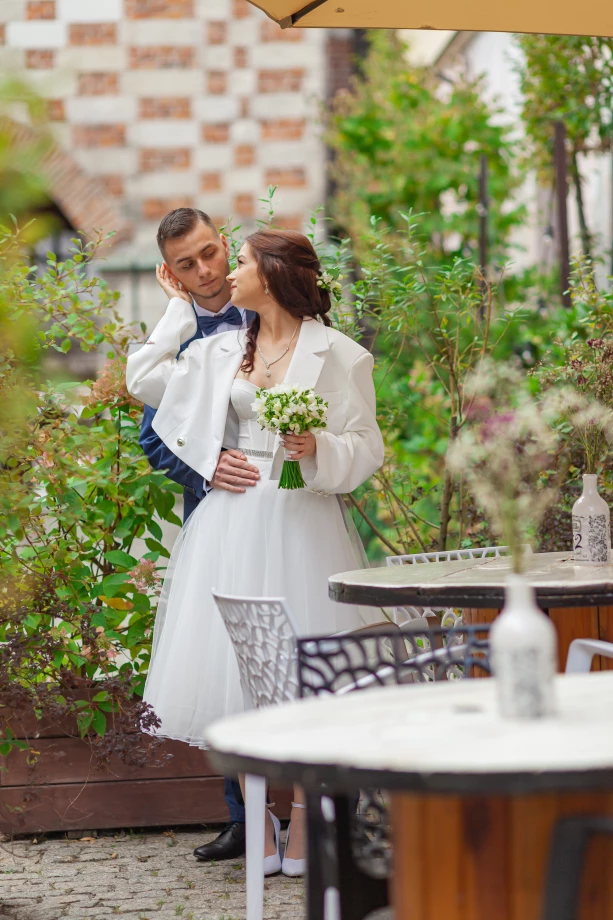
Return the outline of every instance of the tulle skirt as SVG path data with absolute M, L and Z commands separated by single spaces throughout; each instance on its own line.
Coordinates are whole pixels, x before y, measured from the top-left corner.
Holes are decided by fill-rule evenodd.
M 336 496 L 322 496 L 303 490 L 279 491 L 277 481 L 269 481 L 271 460 L 257 460 L 262 479 L 242 495 L 215 489 L 202 501 L 179 534 L 169 564 L 155 623 L 152 659 L 143 695 L 162 722 L 156 734 L 203 747 L 206 727 L 215 720 L 244 710 L 243 699 L 235 653 L 210 591 L 253 597 L 284 597 L 297 622 L 300 635 L 330 634 L 363 626 L 381 619 L 380 610 L 333 603 L 328 596 L 328 577 L 334 573 L 360 568 L 364 564 Z

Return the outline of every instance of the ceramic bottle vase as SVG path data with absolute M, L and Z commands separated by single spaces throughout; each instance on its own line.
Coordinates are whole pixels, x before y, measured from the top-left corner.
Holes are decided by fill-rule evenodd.
M 491 660 L 493 673 L 496 679 L 499 709 L 504 718 L 535 719 L 552 715 L 554 711 L 554 675 L 557 669 L 557 634 L 549 618 L 536 605 L 534 588 L 521 576 L 513 574 L 509 576 L 506 587 L 504 608 L 492 624 L 490 635 Z
M 583 495 L 575 502 L 572 511 L 573 547 L 573 562 L 578 565 L 602 565 L 611 563 L 610 511 L 607 504 L 598 493 L 597 486 L 597 476 L 593 474 L 584 474 L 583 479 Z

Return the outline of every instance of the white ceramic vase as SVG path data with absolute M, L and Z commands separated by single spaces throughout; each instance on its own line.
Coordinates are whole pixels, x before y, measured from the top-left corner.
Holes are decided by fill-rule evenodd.
M 555 629 L 549 618 L 540 610 L 536 603 L 534 589 L 521 575 L 509 575 L 506 588 L 504 608 L 492 624 L 490 636 L 491 660 L 493 673 L 496 680 L 499 708 L 504 718 L 537 719 L 552 715 L 555 709 L 554 700 L 554 678 L 557 668 L 557 637 Z
M 602 565 L 611 563 L 610 511 L 608 505 L 598 493 L 597 484 L 597 476 L 593 474 L 584 474 L 583 479 L 583 495 L 575 502 L 572 511 L 573 547 L 573 562 L 578 565 Z

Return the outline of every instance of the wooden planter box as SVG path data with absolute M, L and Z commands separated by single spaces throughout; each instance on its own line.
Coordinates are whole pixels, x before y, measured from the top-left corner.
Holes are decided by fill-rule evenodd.
M 210 766 L 206 753 L 181 742 L 167 740 L 159 750 L 172 754 L 172 758 L 161 767 L 129 767 L 116 757 L 112 757 L 108 768 L 95 769 L 91 761 L 91 752 L 88 742 L 79 738 L 74 725 L 44 724 L 31 717 L 10 719 L 9 725 L 16 737 L 24 739 L 39 752 L 37 762 L 28 767 L 26 751 L 13 750 L 7 757 L 0 757 L 0 834 L 36 834 L 54 831 L 112 829 L 136 827 L 224 823 L 229 819 L 223 795 L 223 778 Z M 291 790 L 274 790 L 270 791 L 277 815 L 289 818 Z

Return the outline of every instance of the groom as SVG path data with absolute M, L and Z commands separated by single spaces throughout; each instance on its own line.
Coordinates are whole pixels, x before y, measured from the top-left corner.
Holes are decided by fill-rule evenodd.
M 200 210 L 189 208 L 178 208 L 166 215 L 161 222 L 157 234 L 157 242 L 167 270 L 192 297 L 192 305 L 199 326 L 192 340 L 243 327 L 250 321 L 252 315 L 231 305 L 229 282 L 226 278 L 230 271 L 228 243 L 224 236 L 219 234 L 209 216 Z M 248 463 L 245 455 L 234 449 L 222 451 L 213 479 L 207 482 L 169 450 L 152 428 L 155 409 L 145 407 L 139 443 L 153 468 L 165 471 L 169 478 L 184 486 L 184 523 L 213 487 L 241 493 L 255 485 L 259 477 L 259 470 Z M 229 809 L 230 821 L 215 840 L 195 849 L 194 854 L 201 862 L 236 858 L 245 854 L 245 811 L 239 784 L 236 779 L 224 777 L 224 796 Z M 189 341 L 181 345 L 181 352 L 189 345 Z

